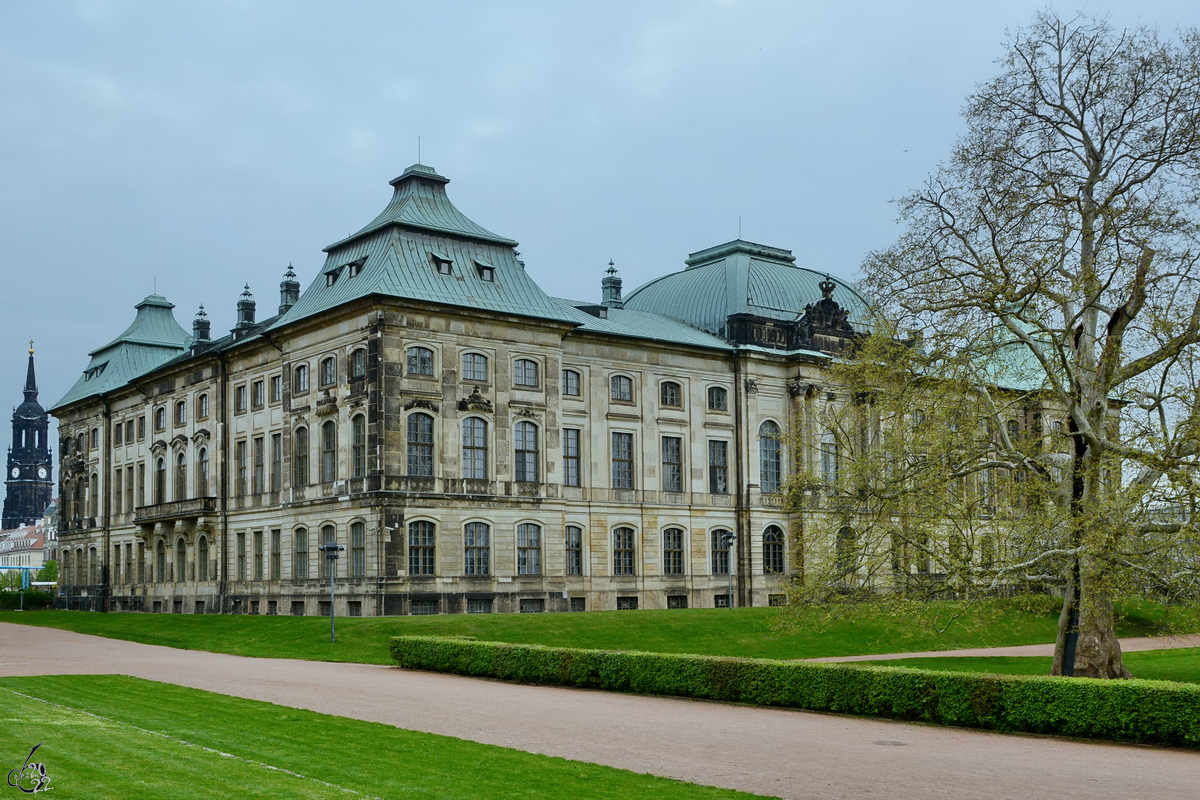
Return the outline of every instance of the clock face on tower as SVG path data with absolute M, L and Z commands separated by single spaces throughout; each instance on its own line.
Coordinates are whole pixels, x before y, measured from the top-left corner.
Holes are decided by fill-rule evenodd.
M 48 473 L 46 467 L 39 467 L 37 474 L 40 479 L 45 479 Z
M 11 475 L 14 479 L 19 477 L 20 473 L 20 469 L 14 466 L 11 470 Z

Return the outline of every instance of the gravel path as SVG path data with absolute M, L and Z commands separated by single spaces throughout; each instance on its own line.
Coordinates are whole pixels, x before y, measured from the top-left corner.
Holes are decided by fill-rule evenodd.
M 0 676 L 118 673 L 285 705 L 713 785 L 790 798 L 886 798 L 897 800 L 948 798 L 1090 798 L 1200 798 L 1200 755 L 1191 752 L 996 734 L 793 711 L 549 687 L 535 687 L 377 666 L 250 658 L 140 644 L 51 629 L 0 623 Z
M 1054 653 L 1054 644 L 1029 645 L 955 650 L 830 657 L 805 659 L 809 661 L 830 663 L 843 662 L 893 660 L 901 659 L 931 657 L 1021 656 L 1040 656 L 1051 657 Z M 1119 639 L 1123 653 L 1139 651 L 1200 647 L 1200 634 L 1166 637 L 1134 637 Z

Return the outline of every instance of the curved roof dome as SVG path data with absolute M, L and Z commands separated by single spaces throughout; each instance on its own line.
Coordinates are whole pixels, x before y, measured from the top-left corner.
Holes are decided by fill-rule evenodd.
M 726 336 L 726 321 L 731 314 L 745 313 L 781 320 L 795 321 L 803 315 L 806 306 L 823 298 L 820 283 L 828 279 L 836 285 L 833 299 L 849 313 L 849 321 L 859 329 L 867 326 L 867 303 L 849 284 L 834 277 L 796 266 L 791 251 L 741 240 L 736 240 L 689 255 L 686 270 L 667 275 L 643 285 L 624 298 L 625 308 L 657 313 L 676 318 L 717 335 Z

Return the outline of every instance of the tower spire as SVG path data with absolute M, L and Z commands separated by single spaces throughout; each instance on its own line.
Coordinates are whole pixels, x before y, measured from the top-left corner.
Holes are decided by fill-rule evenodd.
M 30 340 L 30 347 L 28 351 L 29 356 L 28 360 L 27 375 L 24 390 L 25 399 L 27 402 L 32 401 L 36 401 L 38 396 L 35 373 L 33 340 Z

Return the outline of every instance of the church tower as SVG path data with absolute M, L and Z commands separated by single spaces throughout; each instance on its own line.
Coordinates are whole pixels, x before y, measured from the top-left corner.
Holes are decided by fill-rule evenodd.
M 31 343 L 23 402 L 14 410 L 12 444 L 8 452 L 6 478 L 6 495 L 0 527 L 9 529 L 36 522 L 41 519 L 53 496 L 52 461 L 48 438 L 48 415 L 39 403 L 34 364 L 34 351 Z

